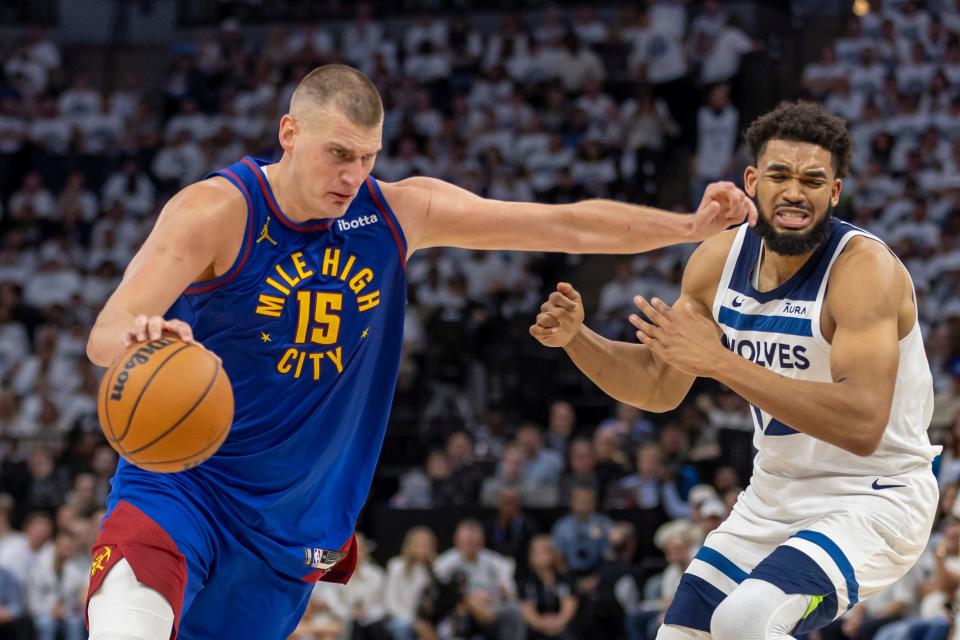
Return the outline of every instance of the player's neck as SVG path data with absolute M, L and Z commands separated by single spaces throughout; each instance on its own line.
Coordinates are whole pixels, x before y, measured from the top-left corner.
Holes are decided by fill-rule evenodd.
M 311 211 L 305 202 L 298 196 L 285 158 L 281 158 L 280 162 L 266 166 L 266 176 L 278 205 L 285 216 L 296 224 L 326 217 L 322 213 Z
M 769 291 L 783 284 L 799 270 L 812 255 L 812 251 L 796 256 L 787 256 L 778 254 L 768 249 L 765 242 L 761 243 L 760 256 L 758 263 L 757 289 L 762 292 Z

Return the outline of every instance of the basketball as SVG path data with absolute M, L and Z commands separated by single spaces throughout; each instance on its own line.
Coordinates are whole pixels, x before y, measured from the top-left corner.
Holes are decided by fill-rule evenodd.
M 185 470 L 200 464 L 216 452 L 227 436 L 233 419 L 234 401 L 230 382 L 219 361 L 209 352 L 198 346 L 186 343 L 171 334 L 164 334 L 161 338 L 134 344 L 107 371 L 100 384 L 98 396 L 98 413 L 101 427 L 110 445 L 125 459 L 143 469 L 156 472 L 173 472 Z

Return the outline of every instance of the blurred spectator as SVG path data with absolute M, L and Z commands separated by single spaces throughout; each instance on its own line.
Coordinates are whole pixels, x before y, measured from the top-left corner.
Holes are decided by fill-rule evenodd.
M 603 505 L 606 486 L 599 483 L 595 470 L 595 460 L 591 441 L 584 438 L 576 438 L 570 444 L 568 450 L 568 466 L 560 480 L 560 504 L 569 508 L 572 490 L 574 486 L 587 484 L 593 486 L 597 492 L 598 500 Z
M 69 640 L 82 640 L 86 638 L 85 621 L 85 598 L 88 579 L 88 562 L 85 555 L 79 554 L 73 533 L 62 529 L 57 534 L 52 545 L 45 547 L 41 552 L 26 581 L 26 601 L 37 631 L 37 640 L 55 640 L 59 637 Z
M 155 198 L 155 190 L 148 176 L 140 171 L 137 162 L 131 158 L 123 162 L 119 171 L 114 173 L 108 178 L 103 187 L 102 194 L 104 207 L 108 208 L 119 202 L 123 211 L 139 217 L 143 217 L 153 213 L 156 205 Z
M 605 488 L 611 487 L 615 482 L 629 473 L 633 469 L 630 460 L 621 447 L 622 438 L 615 429 L 607 428 L 598 428 L 593 434 L 593 449 L 595 460 L 595 469 L 598 485 Z
M 636 456 L 636 473 L 621 479 L 608 493 L 608 505 L 618 508 L 632 508 L 651 509 L 662 508 L 669 518 L 686 517 L 689 513 L 689 507 L 681 498 L 674 482 L 668 477 L 663 465 L 661 448 L 658 444 L 650 443 L 638 448 Z
M 587 613 L 583 622 L 584 628 L 592 630 L 599 637 L 615 639 L 623 637 L 626 630 L 627 620 L 634 615 L 640 604 L 641 594 L 640 590 L 641 580 L 633 561 L 636 548 L 636 530 L 629 522 L 617 522 L 610 529 L 608 535 L 609 551 L 598 571 L 598 577 L 595 589 L 583 599 L 589 602 Z
M 650 604 L 644 607 L 644 611 L 632 616 L 629 622 L 632 639 L 644 639 L 653 640 L 657 633 L 657 628 L 662 624 L 663 616 L 672 601 L 683 573 L 694 557 L 694 550 L 702 541 L 697 530 L 687 520 L 674 520 L 660 526 L 654 534 L 654 542 L 664 555 L 667 566 L 661 573 L 649 579 L 644 587 L 644 599 Z
M 477 496 L 483 471 L 475 461 L 474 456 L 473 437 L 467 432 L 459 429 L 448 436 L 446 450 L 446 458 L 450 468 L 450 479 L 451 491 L 446 500 L 449 504 L 463 505 L 474 504 Z
M 21 585 L 10 571 L 0 565 L 0 638 L 7 640 L 32 640 L 35 636 L 31 622 L 26 610 Z
M 32 512 L 25 517 L 23 525 L 23 534 L 7 539 L 0 548 L 0 567 L 10 572 L 20 586 L 26 585 L 29 577 L 36 570 L 45 553 L 49 553 L 53 531 L 53 524 L 50 517 L 46 513 L 40 512 Z
M 712 84 L 731 81 L 739 73 L 741 57 L 760 48 L 740 27 L 736 18 L 731 16 L 725 25 L 715 37 L 700 72 L 700 84 L 707 86 Z
M 809 95 L 816 98 L 822 98 L 835 88 L 840 81 L 847 77 L 848 69 L 844 66 L 839 64 L 835 47 L 829 44 L 822 47 L 819 62 L 806 65 L 803 72 L 802 79 L 803 86 Z
M 578 580 L 581 590 L 587 585 L 596 581 L 596 574 L 608 546 L 608 533 L 613 521 L 607 516 L 597 512 L 596 491 L 590 484 L 574 485 L 571 494 L 570 513 L 556 521 L 551 532 L 554 540 L 566 559 L 567 566 Z
M 522 640 L 526 633 L 526 627 L 517 600 L 512 564 L 499 554 L 484 548 L 484 535 L 482 526 L 476 520 L 464 520 L 459 523 L 455 532 L 454 547 L 437 557 L 434 569 L 439 579 L 448 582 L 457 574 L 462 575 L 464 590 L 462 603 L 463 614 L 457 622 L 459 629 L 485 630 L 501 640 Z
M 100 112 L 101 98 L 98 92 L 91 87 L 89 77 L 84 74 L 78 74 L 73 80 L 70 87 L 64 91 L 60 96 L 58 105 L 60 113 L 76 122 L 80 118 Z
M 574 583 L 571 578 L 562 572 L 563 561 L 562 556 L 549 535 L 538 535 L 531 540 L 529 551 L 529 560 L 530 572 L 520 583 L 520 594 L 522 605 L 523 616 L 528 628 L 527 637 L 532 640 L 542 640 L 550 638 L 560 638 L 569 640 L 574 637 L 570 627 L 577 610 L 577 600 Z
M 486 528 L 486 536 L 490 549 L 514 561 L 515 565 L 515 574 L 519 577 L 525 576 L 527 572 L 528 548 L 530 541 L 537 532 L 537 525 L 522 511 L 520 497 L 514 488 L 504 487 L 497 492 L 496 513 Z
M 698 109 L 696 137 L 697 142 L 692 171 L 693 176 L 691 198 L 692 202 L 699 202 L 707 184 L 713 181 L 730 177 L 735 171 L 735 153 L 739 123 L 739 110 L 730 102 L 730 90 L 728 85 L 721 83 L 713 85 L 709 91 L 707 103 Z
M 450 464 L 445 452 L 440 450 L 433 450 L 428 454 L 424 469 L 415 468 L 408 471 L 400 478 L 400 490 L 391 500 L 391 505 L 397 508 L 426 508 L 448 506 L 460 503 L 461 496 L 458 486 L 452 479 Z
M 203 175 L 207 166 L 207 162 L 199 145 L 191 139 L 189 131 L 181 130 L 173 135 L 170 144 L 161 148 L 154 158 L 152 165 L 152 172 L 162 184 L 166 190 L 177 190 L 200 179 Z
M 552 402 L 549 407 L 549 414 L 547 430 L 544 440 L 546 447 L 563 455 L 566 450 L 568 441 L 576 429 L 576 413 L 572 405 L 566 401 L 558 400 Z
M 516 443 L 522 452 L 525 458 L 523 474 L 524 482 L 534 486 L 547 487 L 557 487 L 563 468 L 563 459 L 558 452 L 543 446 L 543 437 L 541 428 L 533 423 L 524 423 L 518 430 L 516 436 Z M 552 504 L 557 504 L 555 499 Z
M 30 486 L 23 500 L 24 507 L 30 510 L 39 510 L 50 512 L 61 503 L 68 487 L 65 470 L 56 466 L 54 458 L 50 451 L 45 448 L 38 448 L 31 453 L 27 465 L 30 478 Z
M 14 220 L 22 220 L 34 217 L 43 220 L 52 220 L 57 214 L 57 203 L 52 193 L 44 186 L 41 175 L 36 172 L 31 172 L 24 177 L 21 188 L 11 196 L 9 203 L 10 214 Z
M 391 559 L 386 566 L 386 576 L 384 588 L 384 603 L 389 617 L 387 624 L 395 640 L 412 640 L 416 637 L 415 628 L 419 604 L 427 587 L 432 579 L 432 568 L 437 552 L 436 537 L 428 527 L 414 527 L 405 535 L 400 555 Z
M 560 80 L 565 90 L 569 92 L 577 92 L 582 90 L 586 83 L 592 80 L 602 81 L 605 76 L 605 71 L 600 58 L 580 41 L 576 35 L 568 34 L 563 38 L 561 50 L 555 58 L 552 71 Z

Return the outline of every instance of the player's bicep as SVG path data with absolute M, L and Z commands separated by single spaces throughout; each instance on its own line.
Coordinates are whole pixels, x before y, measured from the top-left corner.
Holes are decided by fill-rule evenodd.
M 846 385 L 851 395 L 866 411 L 865 417 L 872 426 L 882 431 L 889 416 L 899 363 L 899 312 L 905 278 L 899 263 L 879 245 L 847 257 L 843 264 L 835 266 L 827 299 L 827 306 L 836 326 L 831 343 L 831 376 L 835 383 Z
M 434 178 L 414 177 L 389 185 L 381 185 L 399 220 L 411 251 L 430 247 L 447 246 L 475 249 L 500 249 L 509 247 L 518 250 L 541 250 L 563 246 L 561 236 L 564 226 L 551 219 L 554 207 L 533 203 L 508 202 L 483 198 L 458 186 Z
M 216 223 L 224 219 L 222 209 L 237 205 L 232 200 L 230 192 L 223 189 L 213 190 L 210 185 L 201 184 L 182 192 L 168 203 L 151 232 L 126 269 L 122 281 L 108 302 L 108 306 L 118 305 L 135 314 L 162 315 L 188 286 L 205 274 L 214 262 L 223 236 Z
M 831 374 L 834 382 L 849 384 L 853 386 L 875 389 L 879 395 L 889 390 L 892 393 L 899 361 L 899 350 L 897 332 L 897 317 L 879 319 L 868 325 L 838 323 L 831 345 Z

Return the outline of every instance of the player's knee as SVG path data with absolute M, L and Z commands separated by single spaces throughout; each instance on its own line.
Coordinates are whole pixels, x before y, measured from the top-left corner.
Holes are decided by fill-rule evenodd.
M 726 598 L 718 606 L 711 619 L 711 633 L 714 640 L 759 640 L 787 638 L 802 618 L 808 605 L 809 597 L 797 594 L 787 594 L 776 586 L 762 580 L 748 579 L 742 583 Z
M 169 640 L 174 620 L 173 608 L 160 593 L 138 581 L 125 558 L 112 567 L 97 591 L 91 596 L 88 607 L 88 615 L 90 630 L 89 640 Z
M 655 640 L 709 640 L 711 635 L 706 632 L 691 628 L 674 625 L 668 625 L 664 624 L 659 627 Z

